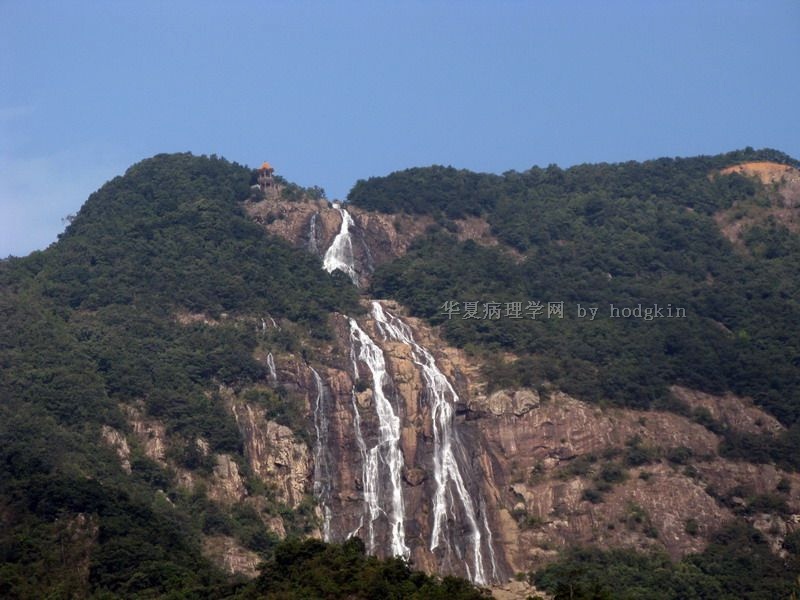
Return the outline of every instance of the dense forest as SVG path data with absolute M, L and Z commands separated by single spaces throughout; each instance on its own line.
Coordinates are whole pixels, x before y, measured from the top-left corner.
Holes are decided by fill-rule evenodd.
M 46 250 L 0 262 L 0 596 L 6 598 L 57 597 L 154 597 L 177 592 L 210 598 L 230 580 L 200 554 L 199 535 L 225 533 L 265 556 L 278 542 L 252 511 L 223 512 L 199 489 L 191 493 L 174 487 L 173 475 L 133 446 L 131 475 L 122 472 L 114 452 L 100 442 L 102 425 L 128 429 L 120 404 L 146 398 L 146 414 L 164 421 L 171 439 L 188 441 L 172 450 L 174 464 L 205 468 L 191 440 L 204 438 L 212 452 L 241 453 L 241 436 L 216 391 L 221 384 L 237 389 L 265 377 L 265 367 L 252 358 L 257 341 L 252 315 L 270 316 L 296 326 L 275 343 L 294 344 L 293 337 L 326 338 L 329 310 L 356 310 L 356 291 L 347 281 L 324 273 L 317 259 L 269 236 L 244 216 L 240 203 L 250 195 L 251 170 L 219 158 L 174 154 L 143 160 L 93 194 L 56 243 Z M 309 498 L 306 513 L 293 514 L 281 505 L 291 532 L 300 536 L 314 524 Z M 220 321 L 217 327 L 178 324 L 175 313 L 199 311 Z M 293 398 L 281 394 L 282 414 L 292 414 Z
M 199 487 L 191 491 L 176 486 L 173 465 L 210 473 L 211 466 L 193 441 L 204 439 L 210 452 L 234 455 L 250 489 L 261 488 L 242 460 L 242 436 L 219 394 L 222 387 L 239 392 L 266 378 L 265 366 L 253 357 L 267 343 L 307 356 L 331 340 L 330 313 L 359 314 L 359 291 L 343 276 L 322 271 L 319 259 L 272 236 L 246 217 L 241 204 L 250 197 L 254 171 L 218 157 L 166 154 L 142 161 L 92 194 L 55 245 L 29 256 L 0 261 L 0 596 L 10 598 L 481 598 L 487 595 L 463 580 L 425 576 L 400 559 L 383 561 L 367 556 L 358 538 L 337 546 L 303 539 L 318 525 L 310 495 L 295 511 L 268 496 L 267 512 L 283 517 L 289 539 L 281 543 L 251 508 L 222 509 Z M 800 241 L 777 220 L 751 227 L 738 247 L 722 236 L 713 216 L 740 203 L 767 207 L 773 190 L 741 175 L 711 176 L 717 169 L 743 161 L 768 160 L 797 166 L 798 162 L 778 152 L 746 150 L 712 157 L 546 168 L 492 175 L 440 167 L 419 168 L 357 182 L 348 201 L 368 210 L 433 216 L 435 222 L 404 257 L 379 267 L 366 294 L 396 299 L 441 330 L 449 341 L 482 359 L 491 389 L 517 386 L 561 389 L 584 400 L 639 409 L 659 408 L 682 412 L 724 436 L 723 454 L 800 470 Z M 774 558 L 760 533 L 743 525 L 720 529 L 706 550 L 676 563 L 659 554 L 577 549 L 527 578 L 557 598 L 778 598 L 798 591 L 793 577 L 800 569 L 800 538 L 788 536 L 784 564 Z M 714 393 L 732 391 L 752 398 L 789 428 L 781 437 L 731 432 L 705 414 L 693 414 L 669 395 L 669 386 L 677 383 Z M 163 421 L 171 443 L 168 468 L 155 462 L 133 443 L 130 474 L 122 471 L 113 449 L 100 442 L 103 425 L 130 431 L 122 406 L 143 401 L 143 415 Z M 469 319 L 442 311 L 446 301 L 488 303 L 564 302 L 564 317 Z M 227 575 L 201 552 L 202 538 L 227 535 L 263 559 L 260 576 L 249 582 Z M 311 428 L 291 391 L 279 388 L 248 393 L 278 421 L 299 430 Z M 686 318 L 642 320 L 610 317 L 608 305 L 685 307 Z M 458 237 L 464 218 L 485 219 L 497 244 L 487 245 Z M 321 199 L 325 192 L 281 181 L 285 200 Z M 263 318 L 274 318 L 283 326 L 266 337 L 256 333 Z M 216 326 L 177 322 L 177 314 L 200 314 Z M 601 308 L 593 320 L 578 315 L 577 305 Z
M 541 588 L 553 594 L 555 600 L 637 600 L 643 598 L 650 600 L 737 600 L 745 598 L 749 600 L 766 600 L 795 597 L 800 593 L 800 535 L 794 534 L 788 545 L 793 553 L 789 567 L 776 560 L 761 534 L 743 525 L 735 524 L 719 530 L 703 553 L 688 556 L 676 564 L 664 555 L 638 553 L 626 550 L 603 551 L 595 548 L 570 550 L 562 561 L 551 565 L 532 575 L 531 579 Z
M 285 542 L 276 548 L 271 559 L 263 565 L 262 574 L 236 597 L 245 600 L 260 598 L 272 598 L 284 600 L 296 600 L 334 598 L 361 600 L 405 599 L 412 600 L 475 600 L 492 597 L 487 591 L 476 588 L 465 580 L 451 577 L 439 579 L 412 570 L 407 562 L 399 558 L 380 560 L 366 555 L 363 542 L 358 538 L 352 538 L 341 545 L 330 545 L 314 540 Z

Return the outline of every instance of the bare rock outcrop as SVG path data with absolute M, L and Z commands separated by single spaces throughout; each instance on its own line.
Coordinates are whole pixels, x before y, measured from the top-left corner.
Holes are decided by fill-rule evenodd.
M 203 536 L 203 554 L 219 567 L 228 573 L 242 575 L 248 578 L 255 578 L 258 574 L 258 566 L 262 561 L 258 554 L 243 547 L 233 537 L 221 535 Z
M 50 574 L 54 580 L 64 583 L 64 589 L 71 590 L 75 597 L 88 597 L 90 589 L 90 573 L 92 561 L 92 554 L 97 545 L 100 530 L 97 515 L 82 513 L 64 515 L 58 518 L 54 524 L 56 535 L 60 545 L 61 565 L 53 565 L 53 570 Z
M 234 504 L 242 501 L 246 497 L 247 493 L 244 482 L 239 472 L 239 468 L 237 464 L 229 454 L 218 454 L 214 456 L 216 462 L 208 485 L 207 496 L 213 501 L 227 505 Z
M 495 392 L 488 396 L 479 396 L 469 401 L 468 406 L 469 410 L 477 413 L 490 414 L 494 416 L 511 415 L 522 416 L 540 405 L 539 393 L 534 390 L 523 389 L 515 390 L 504 389 Z
M 244 402 L 234 400 L 229 404 L 244 439 L 244 454 L 252 472 L 268 485 L 276 490 L 276 499 L 295 509 L 302 501 L 305 494 L 309 491 L 308 484 L 313 474 L 313 465 L 309 449 L 305 443 L 297 439 L 292 430 L 285 426 L 266 419 L 264 410 Z
M 795 233 L 800 232 L 800 170 L 790 166 L 772 162 L 761 162 L 740 163 L 723 169 L 713 176 L 735 173 L 753 178 L 759 181 L 763 187 L 762 192 L 768 200 L 768 205 L 747 199 L 738 200 L 729 208 L 714 213 L 714 218 L 723 235 L 736 245 L 742 246 L 744 233 L 753 225 L 764 225 L 773 220 Z
M 715 420 L 738 432 L 759 434 L 764 433 L 776 434 L 782 432 L 785 428 L 772 416 L 755 406 L 751 400 L 739 397 L 733 394 L 714 395 L 678 386 L 671 386 L 671 392 L 676 398 L 684 402 L 693 409 L 704 409 Z
M 515 459 L 521 469 L 531 469 L 540 461 L 554 459 L 552 466 L 583 454 L 598 453 L 609 447 L 622 447 L 629 440 L 637 436 L 645 443 L 661 447 L 688 447 L 697 455 L 714 455 L 718 445 L 718 437 L 701 426 L 675 414 L 663 412 L 641 412 L 618 409 L 604 409 L 578 400 L 557 391 L 537 408 L 521 415 L 502 414 L 490 419 L 481 419 L 480 426 L 484 438 L 503 460 Z
M 249 202 L 244 205 L 249 216 L 264 226 L 266 230 L 287 240 L 296 247 L 303 248 L 319 256 L 323 255 L 342 226 L 341 216 L 334 204 L 324 200 L 291 201 L 268 199 L 258 202 Z M 430 216 L 392 215 L 366 211 L 352 205 L 345 205 L 353 220 L 355 228 L 351 232 L 354 243 L 353 247 L 356 269 L 362 282 L 366 282 L 376 266 L 405 254 L 412 242 L 434 222 Z
M 534 586 L 525 581 L 513 580 L 508 581 L 508 582 L 491 586 L 490 590 L 495 600 L 528 600 L 532 598 L 537 598 L 541 600 L 552 600 L 552 596 L 538 589 Z
M 800 513 L 800 479 L 773 466 L 728 461 L 717 456 L 721 438 L 702 424 L 674 413 L 601 407 L 556 391 L 506 389 L 488 392 L 479 361 L 441 342 L 436 329 L 406 315 L 396 303 L 382 302 L 412 329 L 415 340 L 427 348 L 460 397 L 453 411 L 467 487 L 490 534 L 497 559 L 496 580 L 555 560 L 559 549 L 578 544 L 664 550 L 675 558 L 704 549 L 712 532 L 744 513 L 728 497 L 773 494 L 778 487 L 790 512 Z M 335 340 L 319 353 L 325 366 L 315 365 L 324 383 L 320 390 L 305 361 L 289 355 L 280 361 L 278 381 L 303 399 L 310 419 L 318 405 L 324 406 L 325 441 L 331 471 L 325 480 L 330 539 L 336 541 L 370 532 L 364 448 L 376 442 L 380 427 L 371 377 L 363 365 L 353 364 L 348 321 L 340 315 L 333 319 Z M 431 399 L 417 358 L 408 344 L 384 339 L 372 317 L 358 317 L 359 324 L 381 349 L 388 373 L 383 390 L 399 420 L 405 541 L 416 566 L 428 571 L 466 574 L 463 564 L 448 563 L 442 546 L 430 550 L 437 476 L 433 459 L 438 441 Z M 304 455 L 291 431 L 269 421 L 257 408 L 235 399 L 230 406 L 244 435 L 247 465 L 260 478 L 275 485 L 279 498 L 293 506 L 313 487 L 315 453 L 307 448 Z M 340 212 L 326 201 L 289 202 L 272 200 L 248 204 L 245 209 L 268 230 L 321 257 L 342 224 Z M 351 231 L 357 266 L 368 275 L 375 266 L 402 255 L 431 222 L 428 218 L 378 214 L 347 206 L 355 224 Z M 696 411 L 704 410 L 716 421 L 740 432 L 780 434 L 782 425 L 745 399 L 675 387 L 671 392 Z M 752 511 L 746 516 L 757 529 L 773 532 L 773 550 L 780 552 L 780 539 L 798 525 L 786 514 Z M 780 196 L 775 209 L 795 210 L 793 172 L 782 170 L 781 180 L 767 181 Z M 497 245 L 486 222 L 469 218 L 458 224 L 460 237 Z M 388 553 L 390 532 L 385 511 L 373 523 L 378 553 Z M 462 542 L 470 535 L 462 514 L 448 515 L 448 522 L 461 524 L 451 541 Z M 383 509 L 390 505 L 384 481 L 380 501 Z M 327 515 L 320 507 L 320 523 Z
M 130 449 L 128 445 L 127 440 L 123 434 L 117 430 L 107 425 L 102 425 L 101 435 L 103 442 L 115 451 L 120 461 L 120 465 L 125 472 L 131 474 L 130 453 Z
M 146 456 L 163 467 L 167 467 L 166 452 L 166 429 L 163 423 L 157 420 L 144 416 L 142 408 L 138 406 L 128 405 L 121 406 L 135 435 L 142 447 Z

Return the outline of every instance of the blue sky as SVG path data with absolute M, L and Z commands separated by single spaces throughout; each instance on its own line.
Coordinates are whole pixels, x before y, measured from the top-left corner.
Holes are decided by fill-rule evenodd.
M 796 65 L 800 52 L 800 1 L 570 1 L 236 2 L 64 1 L 0 0 L 0 257 L 47 247 L 63 228 L 62 217 L 76 212 L 89 194 L 136 161 L 160 152 L 215 153 L 252 167 L 268 159 L 280 174 L 299 184 L 324 186 L 331 198 L 343 197 L 357 179 L 432 163 L 493 172 L 554 163 L 558 165 L 717 153 L 747 146 L 774 147 L 800 158 L 800 83 Z

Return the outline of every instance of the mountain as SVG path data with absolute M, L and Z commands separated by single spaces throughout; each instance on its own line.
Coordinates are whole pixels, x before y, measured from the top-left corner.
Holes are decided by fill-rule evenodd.
M 800 568 L 800 289 L 798 226 L 800 178 L 797 161 L 774 150 L 745 150 L 718 156 L 482 174 L 442 167 L 418 168 L 357 182 L 344 204 L 326 201 L 319 188 L 305 188 L 214 156 L 160 155 L 140 162 L 93 194 L 56 243 L 44 251 L 0 262 L 0 454 L 0 553 L 3 597 L 151 597 L 160 595 L 218 597 L 413 597 L 481 595 L 460 579 L 437 580 L 410 571 L 403 559 L 427 573 L 463 577 L 510 597 L 541 593 L 579 597 L 768 598 L 789 596 Z M 345 546 L 292 541 L 311 537 Z

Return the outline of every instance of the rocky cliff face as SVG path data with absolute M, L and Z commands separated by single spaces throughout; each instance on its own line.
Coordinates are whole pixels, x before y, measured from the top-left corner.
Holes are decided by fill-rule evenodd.
M 142 405 L 125 405 L 121 407 L 128 418 L 128 433 L 105 426 L 101 431 L 101 440 L 118 455 L 122 469 L 130 474 L 132 453 L 137 451 L 171 473 L 177 485 L 190 491 L 203 490 L 207 498 L 225 510 L 238 509 L 254 510 L 268 530 L 280 538 L 286 537 L 287 526 L 280 514 L 282 507 L 297 509 L 312 491 L 313 466 L 308 445 L 290 429 L 267 418 L 264 408 L 246 402 L 231 389 L 222 387 L 219 391 L 238 426 L 244 442 L 243 457 L 225 453 L 213 453 L 203 438 L 186 440 L 169 433 L 162 422 L 145 414 Z M 260 557 L 229 535 L 209 535 L 203 539 L 203 552 L 225 571 L 251 577 L 256 575 Z M 302 390 L 310 387 L 303 374 L 307 369 L 303 362 L 288 358 L 282 365 L 281 375 L 286 385 Z M 195 444 L 199 455 L 205 458 L 206 468 L 189 468 L 176 462 L 173 450 L 187 444 Z M 159 491 L 161 501 L 172 502 L 163 491 Z M 260 488 L 252 489 L 254 480 L 260 484 Z
M 261 561 L 260 557 L 255 553 L 244 548 L 232 537 L 221 535 L 204 537 L 202 546 L 204 554 L 227 572 L 231 574 L 238 574 L 250 578 L 258 575 L 258 565 Z
M 540 566 L 567 545 L 594 543 L 609 547 L 661 548 L 674 557 L 704 549 L 708 534 L 732 519 L 745 518 L 770 538 L 777 553 L 783 536 L 800 526 L 800 477 L 773 467 L 726 460 L 719 456 L 720 437 L 700 424 L 677 414 L 602 408 L 553 390 L 503 390 L 487 395 L 480 364 L 442 343 L 435 331 L 406 316 L 397 304 L 383 302 L 370 305 L 370 314 L 355 321 L 342 314 L 334 317 L 336 339 L 321 355 L 315 369 L 295 357 L 278 369 L 277 380 L 305 397 L 309 430 L 315 433 L 313 452 L 245 404 L 234 402 L 230 405 L 245 438 L 245 453 L 252 471 L 276 484 L 282 499 L 291 506 L 312 489 L 319 502 L 320 535 L 336 542 L 358 534 L 373 554 L 404 554 L 425 570 L 466 576 L 481 582 L 503 581 L 515 573 Z M 249 214 L 268 229 L 322 257 L 343 224 L 339 210 L 325 202 L 263 202 L 246 206 Z M 404 216 L 377 215 L 348 207 L 355 225 L 351 228 L 354 268 L 367 279 L 374 266 L 403 254 L 430 223 Z M 773 434 L 782 431 L 779 423 L 742 398 L 710 395 L 676 386 L 674 396 L 722 425 L 745 432 Z M 496 244 L 481 222 L 463 222 L 463 236 L 472 231 L 482 244 Z M 785 505 L 781 510 L 758 500 L 779 493 Z
M 356 322 L 340 315 L 336 320 L 338 357 L 331 367 L 319 371 L 322 383 L 325 436 L 330 472 L 324 510 L 330 511 L 328 538 L 341 541 L 354 534 L 363 538 L 371 552 L 381 556 L 404 554 L 425 570 L 458 574 L 485 582 L 503 578 L 511 572 L 502 557 L 495 554 L 491 508 L 486 504 L 484 482 L 481 473 L 479 431 L 462 417 L 453 421 L 451 429 L 438 422 L 445 407 L 435 404 L 435 391 L 413 347 L 386 336 L 374 315 Z M 443 358 L 440 367 L 443 373 L 453 374 L 450 362 Z
M 298 508 L 306 493 L 309 476 L 313 469 L 309 450 L 306 444 L 297 439 L 293 431 L 285 426 L 269 420 L 265 417 L 264 410 L 236 399 L 232 399 L 229 406 L 236 420 L 244 439 L 244 454 L 252 472 L 264 482 L 268 482 L 273 486 L 278 500 L 292 508 Z
M 265 407 L 246 399 L 245 390 L 218 390 L 243 437 L 243 457 L 212 453 L 204 440 L 173 440 L 161 422 L 145 415 L 141 406 L 124 406 L 130 433 L 104 428 L 100 435 L 127 471 L 135 450 L 171 470 L 182 487 L 193 489 L 202 484 L 209 498 L 223 507 L 245 506 L 254 509 L 270 531 L 283 538 L 288 528 L 277 507 L 300 509 L 313 493 L 317 503 L 316 528 L 306 533 L 337 542 L 357 534 L 376 556 L 404 555 L 426 571 L 461 575 L 483 583 L 507 581 L 515 572 L 528 571 L 553 559 L 561 548 L 577 544 L 662 549 L 674 557 L 704 549 L 708 535 L 728 521 L 742 517 L 765 534 L 778 554 L 784 537 L 800 526 L 800 477 L 773 467 L 726 460 L 719 456 L 720 437 L 695 421 L 672 413 L 600 408 L 549 388 L 487 391 L 479 362 L 444 344 L 435 330 L 404 314 L 402 305 L 365 301 L 366 314 L 355 319 L 333 314 L 334 340 L 302 356 L 259 346 L 255 357 L 270 368 L 264 389 L 286 389 L 306 416 L 305 425 L 290 428 L 271 419 Z M 322 257 L 342 227 L 341 212 L 326 202 L 263 202 L 246 207 L 267 229 Z M 375 265 L 402 255 L 430 223 L 403 216 L 378 215 L 347 207 L 354 223 L 349 232 L 355 270 L 365 283 Z M 742 432 L 777 434 L 782 426 L 747 400 L 730 395 L 715 396 L 675 386 L 673 396 L 717 423 Z M 227 570 L 253 576 L 257 559 L 232 538 L 212 535 L 203 542 L 206 554 Z M 209 470 L 188 470 L 170 458 L 171 445 L 193 443 L 208 460 Z M 482 243 L 495 244 L 482 222 L 464 221 L 463 234 L 473 233 Z M 203 315 L 178 315 L 178 322 L 217 324 Z M 279 324 L 253 317 L 264 337 Z M 779 492 L 786 508 L 759 501 Z
M 244 205 L 247 213 L 256 221 L 264 225 L 270 233 L 281 236 L 297 247 L 304 248 L 321 258 L 330 246 L 342 226 L 342 216 L 332 203 L 324 200 L 318 201 L 296 202 L 265 200 Z M 347 209 L 354 222 L 352 234 L 355 269 L 365 284 L 376 266 L 403 255 L 415 238 L 422 234 L 433 222 L 430 217 L 414 217 L 407 215 L 388 215 L 366 211 L 348 205 Z
M 744 463 L 734 463 L 717 457 L 719 438 L 707 429 L 678 415 L 656 412 L 638 412 L 616 409 L 603 410 L 559 393 L 552 393 L 540 406 L 520 416 L 511 412 L 497 416 L 482 417 L 479 425 L 503 523 L 510 562 L 519 568 L 529 568 L 546 560 L 555 549 L 576 544 L 596 543 L 606 546 L 658 547 L 676 557 L 705 548 L 705 536 L 735 517 L 728 494 L 735 489 L 749 489 L 744 495 L 774 493 L 781 478 L 792 488 L 787 497 L 792 512 L 800 510 L 797 475 Z M 747 406 L 742 400 L 730 397 L 725 401 L 743 410 Z M 780 520 L 788 526 L 794 519 L 786 514 Z
M 800 477 L 773 468 L 729 461 L 718 457 L 719 437 L 701 425 L 673 413 L 599 408 L 553 390 L 544 397 L 531 390 L 503 390 L 490 395 L 481 394 L 482 385 L 471 378 L 479 370 L 460 351 L 444 347 L 431 330 L 408 318 L 416 336 L 433 353 L 442 372 L 457 385 L 462 402 L 455 410 L 454 427 L 458 432 L 471 478 L 468 487 L 480 522 L 485 518 L 492 538 L 493 562 L 485 550 L 487 579 L 502 580 L 510 574 L 535 568 L 554 558 L 560 548 L 592 543 L 608 547 L 662 548 L 675 558 L 704 549 L 708 534 L 735 518 L 745 518 L 771 536 L 777 552 L 784 534 L 797 528 L 800 509 Z M 471 544 L 469 520 L 462 512 L 447 516 L 452 526 L 460 531 L 450 539 L 454 552 L 461 552 L 465 559 L 448 561 L 441 547 L 431 550 L 434 499 L 436 495 L 434 416 L 424 375 L 409 346 L 383 339 L 372 317 L 361 324 L 383 351 L 389 376 L 386 388 L 400 421 L 399 445 L 404 460 L 402 482 L 405 540 L 415 564 L 428 570 L 474 576 L 468 561 Z M 368 447 L 379 425 L 375 416 L 373 391 L 354 384 L 352 373 L 340 368 L 323 373 L 330 399 L 329 426 L 334 469 L 331 499 L 331 540 L 341 540 L 353 534 L 368 536 L 365 491 L 357 429 Z M 718 410 L 734 426 L 768 431 L 781 426 L 747 401 L 734 396 L 716 397 L 680 388 L 678 395 Z M 783 481 L 789 514 L 774 514 L 747 509 L 748 498 L 773 494 Z M 383 514 L 374 524 L 376 554 L 385 555 L 392 544 L 389 523 Z M 348 343 L 345 319 L 338 318 L 339 344 Z

